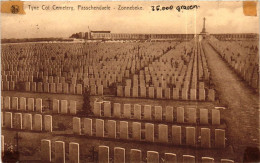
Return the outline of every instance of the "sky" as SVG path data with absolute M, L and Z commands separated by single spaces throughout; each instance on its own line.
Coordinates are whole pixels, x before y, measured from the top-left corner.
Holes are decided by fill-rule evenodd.
M 24 9 L 26 14 L 22 15 L 1 13 L 1 38 L 28 38 L 51 37 L 68 37 L 72 34 L 78 32 L 88 32 L 88 27 L 92 30 L 108 30 L 114 33 L 141 33 L 174 34 L 197 33 L 201 32 L 203 24 L 203 17 L 206 17 L 206 31 L 210 33 L 259 33 L 259 16 L 245 16 L 243 12 L 243 5 L 241 1 L 227 2 L 220 1 L 214 2 L 199 2 L 195 1 L 185 2 L 169 2 L 164 1 L 156 2 L 90 2 L 24 2 Z M 87 6 L 104 6 L 109 5 L 112 9 L 109 11 L 100 11 L 78 10 L 78 5 Z M 42 5 L 49 6 L 51 9 L 53 5 L 74 7 L 74 11 L 66 10 L 42 10 Z M 138 11 L 121 10 L 117 10 L 119 5 L 126 6 L 142 6 L 143 10 Z M 175 8 L 182 5 L 196 5 L 200 6 L 198 9 L 177 11 Z M 152 11 L 151 6 L 158 6 L 173 6 L 173 10 L 169 11 Z M 28 6 L 38 6 L 39 10 L 32 11 Z

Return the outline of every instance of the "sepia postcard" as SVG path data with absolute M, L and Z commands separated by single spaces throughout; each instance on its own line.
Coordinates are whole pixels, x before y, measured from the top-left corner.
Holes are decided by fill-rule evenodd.
M 259 1 L 37 1 L 1 1 L 1 162 L 6 163 L 172 163 L 217 163 L 260 162 L 259 89 Z

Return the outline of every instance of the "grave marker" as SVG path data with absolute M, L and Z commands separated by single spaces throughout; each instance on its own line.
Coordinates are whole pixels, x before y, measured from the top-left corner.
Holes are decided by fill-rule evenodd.
M 14 128 L 17 129 L 22 129 L 22 113 L 14 113 Z
M 190 155 L 183 155 L 183 163 L 195 163 L 195 157 Z
M 65 163 L 65 143 L 62 141 L 55 141 L 55 163 Z
M 145 140 L 147 141 L 154 142 L 154 124 L 150 123 L 145 123 Z
M 114 163 L 125 163 L 125 149 L 124 148 L 116 147 L 114 149 Z
M 96 119 L 96 137 L 104 137 L 104 120 L 100 119 Z
M 14 110 L 18 110 L 18 97 L 12 97 L 12 109 Z M 2 102 L 3 104 L 3 101 Z
M 180 123 L 184 123 L 184 108 L 182 107 L 177 107 L 177 122 Z
M 134 104 L 134 118 L 137 119 L 141 120 L 141 105 L 138 104 Z
M 80 118 L 76 117 L 73 117 L 73 133 L 79 135 L 81 134 L 81 122 Z
M 116 121 L 114 120 L 109 120 L 107 121 L 107 125 L 108 137 L 110 138 L 114 138 L 115 140 L 116 136 Z
M 120 118 L 121 116 L 121 104 L 119 103 L 114 103 L 113 114 L 115 118 Z
M 130 163 L 141 163 L 142 161 L 142 154 L 141 150 L 135 149 L 131 149 L 130 152 Z
M 111 103 L 109 102 L 104 102 L 104 116 L 107 117 L 111 117 Z
M 221 129 L 215 129 L 215 147 L 218 148 L 225 148 L 225 130 Z
M 34 117 L 34 130 L 37 131 L 42 131 L 42 115 L 40 114 L 35 114 Z
M 159 163 L 159 153 L 154 151 L 147 151 L 147 163 Z
M 169 106 L 166 106 L 166 113 L 165 114 L 166 118 L 166 122 L 173 122 L 173 107 Z
M 200 109 L 200 124 L 208 124 L 208 109 Z
M 84 118 L 84 133 L 89 136 L 92 136 L 92 119 L 88 118 Z
M 28 98 L 28 111 L 34 111 L 34 98 Z
M 50 115 L 44 115 L 44 130 L 50 132 L 52 132 L 52 116 Z
M 98 162 L 101 163 L 109 163 L 109 147 L 107 146 L 99 146 L 98 158 Z
M 120 121 L 120 138 L 123 139 L 128 139 L 128 122 L 126 121 Z
M 8 128 L 13 128 L 12 119 L 12 112 L 5 112 L 4 123 L 5 121 L 5 127 Z
M 131 116 L 131 105 L 129 104 L 124 104 L 124 116 L 125 118 L 129 118 L 130 120 Z
M 211 144 L 209 143 L 211 143 L 210 130 L 209 128 L 201 128 L 201 147 L 208 148 L 210 148 Z
M 42 111 L 42 99 L 38 98 L 36 100 L 36 111 L 41 113 Z
M 51 156 L 51 142 L 50 140 L 42 139 L 41 142 L 41 153 L 40 151 L 41 155 L 41 161 L 44 162 L 48 162 L 48 163 L 52 161 Z
M 196 116 L 197 118 L 196 113 L 196 108 L 188 108 L 188 123 L 196 123 Z
M 139 122 L 133 122 L 132 125 L 132 131 L 133 139 L 136 140 L 141 140 L 141 123 Z
M 195 127 L 186 127 L 186 145 L 189 145 L 194 146 L 196 142 L 195 141 Z
M 170 153 L 165 153 L 165 163 L 177 163 L 177 158 L 176 154 Z
M 68 104 L 67 100 L 62 100 L 60 101 L 61 103 L 61 109 L 60 109 L 62 114 L 67 114 L 68 112 Z
M 26 98 L 24 97 L 20 97 L 20 110 L 25 111 L 26 111 Z
M 159 129 L 158 133 L 159 135 L 159 142 L 166 142 L 164 143 L 168 142 L 168 126 L 163 124 L 160 124 L 158 125 Z
M 70 143 L 69 144 L 69 157 L 70 163 L 79 163 L 80 161 L 80 160 L 79 156 L 80 158 L 79 153 L 79 144 L 77 143 L 72 142 Z
M 151 105 L 145 105 L 144 108 L 144 120 L 152 120 L 151 111 L 152 113 L 151 109 Z

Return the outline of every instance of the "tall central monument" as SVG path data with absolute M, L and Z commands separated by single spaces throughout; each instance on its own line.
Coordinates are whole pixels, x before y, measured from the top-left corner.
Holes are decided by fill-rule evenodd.
M 204 16 L 203 21 L 203 28 L 201 33 L 206 33 L 205 23 L 206 19 Z
M 206 32 L 205 23 L 206 19 L 204 16 L 203 21 L 203 27 L 201 32 L 200 33 L 200 37 L 201 39 L 205 39 L 207 37 L 208 33 Z

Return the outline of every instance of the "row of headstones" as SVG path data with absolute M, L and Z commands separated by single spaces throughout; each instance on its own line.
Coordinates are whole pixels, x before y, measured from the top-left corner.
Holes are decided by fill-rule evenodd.
M 43 81 L 43 83 L 47 83 L 52 84 L 50 83 L 61 84 L 67 83 L 74 84 L 80 84 L 79 81 L 82 82 L 83 80 L 85 86 L 86 85 L 104 85 L 104 87 L 106 87 L 110 84 L 116 82 L 122 82 L 122 80 L 123 76 L 120 74 L 112 74 L 101 76 L 100 78 L 98 77 L 93 78 L 93 76 L 88 74 L 83 74 L 85 75 L 79 78 L 75 77 L 70 78 L 68 77 L 66 78 L 62 76 L 54 76 L 56 77 L 50 76 L 43 76 L 37 77 L 40 75 L 29 75 L 31 76 L 25 75 L 2 75 L 2 81 L 7 81 L 11 82 L 14 81 L 15 83 L 18 82 L 35 82 L 35 79 L 33 78 L 42 79 Z M 6 73 L 6 71 L 2 72 L 5 73 Z M 39 73 L 37 72 L 36 72 L 37 74 Z
M 52 132 L 52 116 L 50 115 L 44 115 L 44 122 L 43 124 L 43 119 L 41 114 L 34 114 L 34 115 L 27 113 L 14 113 L 14 117 L 12 112 L 2 112 L 2 117 L 1 115 L 2 121 L 2 127 L 4 126 L 5 128 L 10 129 L 28 130 L 37 131 L 43 131 Z M 44 127 L 43 129 L 43 125 L 44 123 Z
M 77 114 L 77 102 L 73 100 L 69 100 L 69 104 L 68 105 L 68 100 L 61 100 L 53 99 L 52 103 L 52 107 L 53 113 L 70 114 L 75 114 L 73 115 Z
M 7 110 L 12 110 L 27 111 L 31 111 L 42 112 L 42 107 L 43 109 L 42 103 L 42 99 L 40 98 L 33 99 L 35 98 L 15 97 L 5 96 L 1 96 L 1 108 Z
M 2 107 L 3 109 L 8 110 L 31 111 L 42 112 L 42 99 L 40 98 L 35 98 L 37 99 L 32 98 L 28 98 L 22 97 L 18 98 L 18 97 L 1 96 L 2 103 L 1 101 Z M 52 105 L 53 113 L 60 113 L 65 114 L 69 113 L 72 114 L 76 114 L 77 112 L 77 102 L 73 100 L 61 100 L 53 99 L 52 101 Z
M 88 118 L 83 118 L 83 135 L 93 136 L 93 129 L 95 132 L 95 137 L 105 137 L 105 131 L 107 131 L 107 138 L 117 139 L 117 133 L 119 133 L 119 139 L 141 141 L 150 142 L 171 143 L 175 145 L 184 145 L 182 141 L 185 137 L 185 145 L 192 146 L 197 146 L 198 142 L 201 141 L 201 147 L 206 148 L 212 148 L 211 141 L 211 130 L 208 128 L 200 128 L 200 137 L 197 137 L 197 127 L 185 127 L 185 135 L 182 134 L 182 126 L 160 124 L 156 125 L 151 123 L 147 123 L 133 122 L 132 124 L 132 128 L 129 127 L 129 123 L 126 121 L 119 121 L 111 120 L 105 121 L 101 119 L 95 119 L 95 127 L 92 123 L 92 119 Z M 215 129 L 214 132 L 215 132 L 214 147 L 217 148 L 225 148 L 225 130 L 221 129 Z M 82 127 L 81 118 L 73 117 L 73 133 L 77 135 L 82 135 Z M 159 139 L 155 140 L 155 128 L 158 128 L 158 138 Z M 145 137 L 143 140 L 141 136 L 143 130 Z M 170 133 L 169 129 L 171 129 L 171 135 Z M 129 135 L 133 136 L 131 139 Z M 170 135 L 171 139 L 168 139 Z M 144 126 L 144 129 L 141 127 Z
M 126 79 L 124 85 L 127 86 L 132 87 L 136 87 L 140 86 L 141 87 L 150 86 L 154 86 L 155 88 L 160 87 L 164 88 L 162 89 L 168 88 L 169 85 L 175 85 L 176 88 L 184 88 L 189 89 L 191 85 L 192 89 L 198 88 L 197 87 L 197 83 L 190 84 L 190 77 L 188 76 L 187 75 L 184 79 L 184 76 L 177 76 L 179 77 L 174 76 L 170 76 L 162 77 L 163 76 L 156 77 L 152 76 L 151 75 L 152 79 L 150 79 L 150 75 L 146 75 L 146 79 L 140 78 L 142 79 L 133 79 L 133 84 L 131 80 L 132 79 Z M 197 89 L 205 89 L 204 84 L 204 82 L 198 82 L 199 84 L 199 88 Z M 160 79 L 157 79 L 158 78 Z
M 213 44 L 212 40 L 210 43 L 216 51 L 220 54 L 222 58 L 224 58 L 236 73 L 240 75 L 250 86 L 254 88 L 258 88 L 259 86 L 259 73 L 257 70 L 259 69 L 254 70 L 253 66 L 250 65 L 250 63 L 249 61 L 248 63 L 249 65 L 248 66 L 244 65 L 246 66 L 241 65 L 241 63 L 240 62 L 236 63 L 237 62 L 232 60 L 232 58 L 235 56 L 229 56 L 234 53 L 231 53 L 231 51 L 225 52 L 224 51 L 226 50 L 222 50 L 226 47 L 220 47 L 223 45 L 218 45 L 214 42 Z M 248 61 L 242 59 L 242 62 L 245 63 Z M 246 58 L 248 59 L 248 57 L 243 57 Z M 239 55 L 242 56 L 244 55 Z M 228 55 L 229 53 L 230 55 Z
M 163 89 L 162 87 L 156 87 L 158 88 L 152 87 L 136 87 L 124 86 L 126 87 L 121 86 L 117 86 L 117 96 L 122 97 L 135 97 L 162 99 L 167 99 L 186 100 L 197 100 L 204 101 L 206 100 L 211 101 L 215 101 L 215 90 L 213 89 L 208 89 L 207 91 L 204 89 L 193 89 L 181 88 L 176 88 L 170 89 L 172 88 L 167 88 Z
M 81 83 L 76 85 L 75 84 L 61 83 L 57 84 L 55 83 L 29 82 L 25 82 L 24 85 L 24 90 L 28 92 L 38 92 L 43 93 L 41 92 L 48 93 L 57 93 L 72 94 L 76 94 L 81 95 L 84 91 Z M 11 81 L 12 82 L 6 81 L 2 81 L 2 90 L 7 91 L 12 91 L 16 90 L 15 86 L 15 82 Z M 93 95 L 103 95 L 103 85 L 95 86 L 97 85 L 91 85 L 90 88 L 90 94 Z
M 173 153 L 169 153 L 159 154 L 159 152 L 155 151 L 148 151 L 147 150 L 145 159 L 147 163 L 158 163 L 162 162 L 159 160 L 164 160 L 165 163 L 175 163 L 179 162 L 188 163 L 194 163 L 198 162 L 207 163 L 214 163 L 214 158 L 208 157 L 203 157 L 200 159 L 196 159 L 195 156 L 191 155 L 184 155 L 182 156 L 182 160 L 177 160 L 177 155 Z M 118 147 L 114 147 L 114 155 L 112 156 L 112 160 L 116 163 L 124 163 L 129 161 L 127 160 L 126 159 L 126 152 L 125 148 Z M 109 163 L 110 159 L 109 146 L 105 146 L 101 145 L 102 146 L 99 146 L 98 158 L 98 162 L 101 163 Z M 130 149 L 130 160 L 128 160 L 132 163 L 142 163 L 143 161 L 142 151 L 138 149 Z M 229 159 L 221 159 L 220 162 L 223 163 L 234 163 L 234 161 Z
M 42 162 L 46 162 L 65 163 L 66 160 L 65 143 L 64 141 L 55 141 L 54 146 L 55 146 L 54 150 L 54 158 L 52 158 L 52 145 L 51 140 L 43 139 L 41 141 L 41 160 Z M 179 159 L 177 162 L 177 158 L 176 154 L 172 153 L 164 153 L 163 158 L 159 156 L 163 155 L 156 151 L 147 151 L 146 159 L 145 159 L 147 163 L 159 163 L 160 158 L 161 159 L 165 160 L 166 163 L 176 163 L 181 161 Z M 79 143 L 71 142 L 69 144 L 69 150 L 68 158 L 69 156 L 69 161 L 73 163 L 79 163 L 80 161 L 80 152 Z M 124 163 L 129 161 L 125 159 L 126 157 L 126 152 L 125 148 L 118 147 L 114 147 L 114 156 L 112 156 L 112 159 L 114 163 Z M 97 162 L 102 163 L 109 163 L 110 161 L 110 157 L 109 148 L 110 147 L 101 145 L 98 149 L 98 158 Z M 181 162 L 185 163 L 189 162 L 190 163 L 194 163 L 200 161 L 203 163 L 214 163 L 214 158 L 208 157 L 203 157 L 199 160 L 196 160 L 195 156 L 189 155 L 184 155 L 182 156 L 182 160 Z M 130 149 L 130 160 L 128 160 L 132 163 L 139 163 L 143 162 L 143 160 L 142 151 L 137 149 Z M 234 161 L 229 159 L 221 159 L 220 162 L 223 163 L 234 163 Z M 3 135 L 2 137 L 2 143 L 3 141 Z
M 185 123 L 196 124 L 197 122 L 197 108 L 186 108 L 188 115 L 187 122 L 185 122 L 185 111 L 184 107 L 177 107 L 176 110 L 172 107 L 170 106 L 166 106 L 165 111 L 163 111 L 164 109 L 160 106 L 154 106 L 153 110 L 151 105 L 145 105 L 143 106 L 138 104 L 134 104 L 132 110 L 132 105 L 130 104 L 124 104 L 123 107 L 123 111 L 121 111 L 121 104 L 119 103 L 114 103 L 112 108 L 111 102 L 108 101 L 104 102 L 99 102 L 95 101 L 93 111 L 95 116 L 100 117 L 102 117 L 102 111 L 104 117 L 123 118 L 131 119 L 154 121 L 174 122 L 175 121 L 178 123 Z M 201 109 L 203 108 L 199 109 L 199 124 L 203 124 L 204 125 L 209 124 L 209 113 L 208 109 Z M 220 111 L 216 109 L 211 109 L 211 115 L 212 125 L 220 125 Z M 176 114 L 176 120 L 174 116 L 174 115 L 174 111 Z M 142 115 L 143 112 L 143 117 Z

